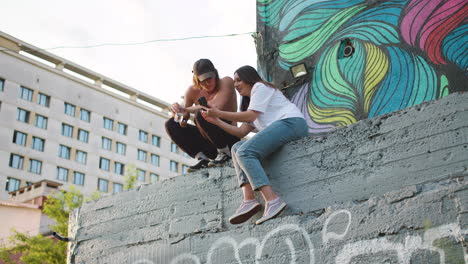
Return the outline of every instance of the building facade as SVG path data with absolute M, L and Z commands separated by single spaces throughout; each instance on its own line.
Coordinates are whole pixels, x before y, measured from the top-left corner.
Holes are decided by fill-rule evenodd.
M 64 188 L 74 185 L 86 195 L 98 190 L 104 192 L 120 192 L 123 188 L 125 174 L 129 167 L 134 167 L 139 183 L 148 183 L 182 174 L 192 162 L 191 158 L 177 149 L 165 132 L 164 123 L 168 117 L 168 108 L 169 104 L 158 99 L 26 43 L 0 31 L 0 130 L 0 200 L 8 199 L 8 193 L 41 180 L 50 180 L 62 183 Z

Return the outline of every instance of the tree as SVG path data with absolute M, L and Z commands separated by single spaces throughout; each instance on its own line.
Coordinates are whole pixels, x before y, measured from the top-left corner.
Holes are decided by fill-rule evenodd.
M 131 164 L 126 167 L 126 170 L 124 178 L 124 190 L 128 190 L 133 188 L 136 186 L 137 178 L 137 172 L 136 168 L 134 164 Z
M 68 191 L 60 191 L 48 196 L 48 198 L 45 203 L 43 211 L 46 215 L 55 220 L 56 224 L 50 229 L 64 236 L 68 236 L 68 225 L 69 215 L 72 211 L 72 210 L 81 206 L 84 200 L 84 198 L 80 191 L 73 186 L 72 185 Z
M 13 230 L 14 234 L 9 239 L 9 246 L 3 245 L 0 248 L 0 259 L 6 263 L 16 263 L 12 257 L 14 255 L 21 254 L 20 260 L 25 263 L 30 264 L 41 264 L 45 263 L 54 264 L 66 263 L 67 246 L 66 242 L 51 239 L 42 235 L 33 236 Z M 85 199 L 79 190 L 72 186 L 68 191 L 59 191 L 47 196 L 44 206 L 43 213 L 55 220 L 55 225 L 51 226 L 52 230 L 64 236 L 68 236 L 68 225 L 69 215 L 73 209 L 80 207 Z M 92 193 L 92 199 L 96 199 L 100 196 L 98 192 Z
M 25 263 L 30 264 L 42 264 L 46 263 L 51 264 L 61 264 L 66 262 L 66 253 L 67 247 L 66 242 L 60 241 L 56 241 L 50 238 L 40 235 L 34 236 L 30 236 L 27 234 L 16 231 L 14 233 L 9 239 L 10 243 L 14 246 L 0 248 L 0 260 L 1 260 L 8 264 L 17 263 L 12 256 L 20 254 L 21 255 L 20 260 Z

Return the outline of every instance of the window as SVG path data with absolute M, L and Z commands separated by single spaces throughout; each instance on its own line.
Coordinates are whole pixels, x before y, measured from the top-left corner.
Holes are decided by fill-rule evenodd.
M 159 181 L 159 175 L 158 175 L 154 173 L 150 173 L 150 182 L 153 183 Z
M 120 142 L 116 142 L 116 153 L 123 155 L 125 155 L 126 151 L 126 146 L 125 144 Z
M 91 115 L 90 111 L 89 111 L 85 109 L 80 109 L 80 120 L 87 122 L 90 122 L 90 115 Z
M 178 146 L 173 142 L 171 142 L 171 152 L 176 153 L 178 153 Z
M 103 126 L 104 128 L 109 130 L 113 130 L 113 120 L 105 117 L 103 119 Z
M 159 136 L 153 135 L 152 138 L 152 145 L 159 147 L 160 147 L 160 140 L 161 140 Z
M 148 142 L 148 133 L 142 130 L 139 130 L 139 140 L 146 143 Z
M 88 143 L 89 137 L 89 132 L 85 130 L 79 129 L 78 132 L 78 140 L 83 142 Z
M 19 108 L 17 108 L 17 114 L 16 118 L 17 120 L 25 123 L 29 123 L 30 112 L 26 110 Z
M 182 167 L 182 174 L 187 174 L 188 173 L 188 169 L 189 167 L 187 165 L 183 164 Z
M 29 172 L 31 172 L 37 174 L 41 174 L 42 162 L 37 160 L 31 159 L 30 160 Z
M 8 192 L 12 192 L 18 190 L 20 187 L 20 180 L 14 178 L 8 177 L 6 181 L 6 185 L 5 190 Z
M 20 88 L 20 92 L 19 96 L 20 98 L 28 101 L 32 101 L 33 94 L 33 90 L 30 89 L 22 86 Z
M 105 149 L 110 151 L 112 146 L 112 140 L 108 138 L 104 137 L 102 137 L 102 143 L 101 145 L 102 149 Z
M 27 145 L 26 144 L 27 134 L 23 133 L 19 131 L 14 131 L 13 138 L 13 143 L 23 146 Z
M 170 163 L 170 171 L 173 172 L 178 172 L 178 163 L 175 161 L 171 160 Z
M 19 169 L 23 169 L 24 157 L 16 154 L 11 154 L 10 157 L 9 166 L 13 168 Z
M 80 185 L 84 185 L 84 182 L 85 174 L 78 172 L 74 172 L 73 177 L 73 184 Z
M 35 137 L 33 135 L 32 139 L 32 143 L 31 148 L 35 150 L 37 150 L 43 152 L 44 150 L 44 148 L 45 140 L 41 138 Z
M 48 118 L 41 115 L 36 114 L 35 121 L 35 126 L 42 129 L 47 129 L 48 119 Z
M 127 125 L 119 122 L 117 126 L 117 131 L 118 133 L 123 135 L 127 135 Z
M 26 186 L 30 186 L 33 185 L 33 182 L 26 182 Z
M 103 170 L 108 171 L 110 170 L 110 160 L 105 158 L 100 157 L 102 158 L 100 158 L 99 168 Z
M 154 165 L 159 167 L 160 165 L 160 159 L 159 155 L 151 154 L 151 163 Z
M 75 116 L 75 109 L 76 109 L 75 105 L 70 104 L 65 102 L 64 105 L 64 113 L 73 117 Z
M 98 190 L 102 192 L 108 192 L 108 181 L 103 179 L 98 179 Z
M 71 148 L 63 145 L 59 145 L 59 151 L 58 156 L 65 159 L 70 159 L 70 156 Z
M 63 123 L 62 124 L 62 135 L 65 136 L 69 137 L 73 137 L 73 127 L 67 124 Z
M 137 169 L 137 179 L 140 181 L 144 182 L 145 180 L 145 173 L 147 173 L 143 170 L 139 169 Z
M 4 87 L 5 81 L 4 79 L 0 79 L 0 91 L 4 92 L 2 91 L 4 91 Z
M 125 167 L 124 164 L 123 164 L 119 162 L 115 162 L 114 171 L 115 173 L 120 175 L 124 175 L 124 170 L 125 172 L 124 167 Z
M 49 107 L 50 103 L 50 96 L 40 93 L 39 92 L 37 100 L 37 104 L 41 105 L 45 107 Z
M 115 193 L 122 192 L 123 188 L 123 185 L 119 183 L 113 183 L 113 193 Z
M 146 163 L 147 152 L 143 150 L 138 149 L 138 155 L 137 159 L 141 161 L 145 161 Z
M 57 179 L 63 181 L 68 181 L 68 169 L 60 167 L 57 167 Z
M 86 164 L 87 160 L 87 153 L 79 150 L 76 150 L 76 152 L 75 161 L 82 164 Z

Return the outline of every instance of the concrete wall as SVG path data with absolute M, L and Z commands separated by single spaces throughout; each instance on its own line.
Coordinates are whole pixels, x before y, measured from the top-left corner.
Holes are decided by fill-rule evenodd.
M 468 93 L 457 93 L 436 101 L 425 103 L 412 108 L 368 120 L 361 121 L 347 127 L 338 129 L 325 138 L 319 139 L 307 138 L 287 145 L 265 162 L 273 186 L 289 205 L 282 217 L 257 226 L 253 223 L 260 215 L 247 223 L 237 226 L 230 225 L 226 219 L 236 210 L 241 198 L 233 167 L 214 168 L 173 178 L 137 189 L 105 197 L 84 205 L 71 216 L 70 234 L 75 239 L 70 245 L 70 263 L 301 263 L 468 263 L 466 239 L 468 232 Z
M 360 120 L 374 117 L 416 105 L 422 102 L 443 97 L 450 93 L 468 90 L 468 27 L 467 23 L 468 7 L 465 0 L 388 0 L 384 1 L 368 0 L 257 0 L 257 49 L 259 69 L 265 77 L 280 87 L 285 87 L 288 94 L 296 104 L 300 106 L 309 121 L 310 133 L 319 134 L 332 130 L 335 126 L 345 126 Z M 310 74 L 295 79 L 291 76 L 290 67 L 304 62 Z M 355 50 L 346 56 L 346 48 Z

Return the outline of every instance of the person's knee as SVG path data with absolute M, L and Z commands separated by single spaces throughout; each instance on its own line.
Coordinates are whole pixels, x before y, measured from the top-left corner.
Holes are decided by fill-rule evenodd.
M 231 153 L 232 155 L 236 155 L 238 149 L 239 149 L 243 142 L 239 141 L 235 143 L 234 143 L 231 148 Z
M 242 144 L 245 142 L 241 140 L 242 141 L 238 141 L 232 145 L 231 149 L 231 153 L 233 156 L 237 156 L 237 153 L 242 146 Z
M 241 146 L 235 152 L 237 157 L 242 160 L 243 159 L 254 158 L 258 158 L 258 156 L 255 150 Z

